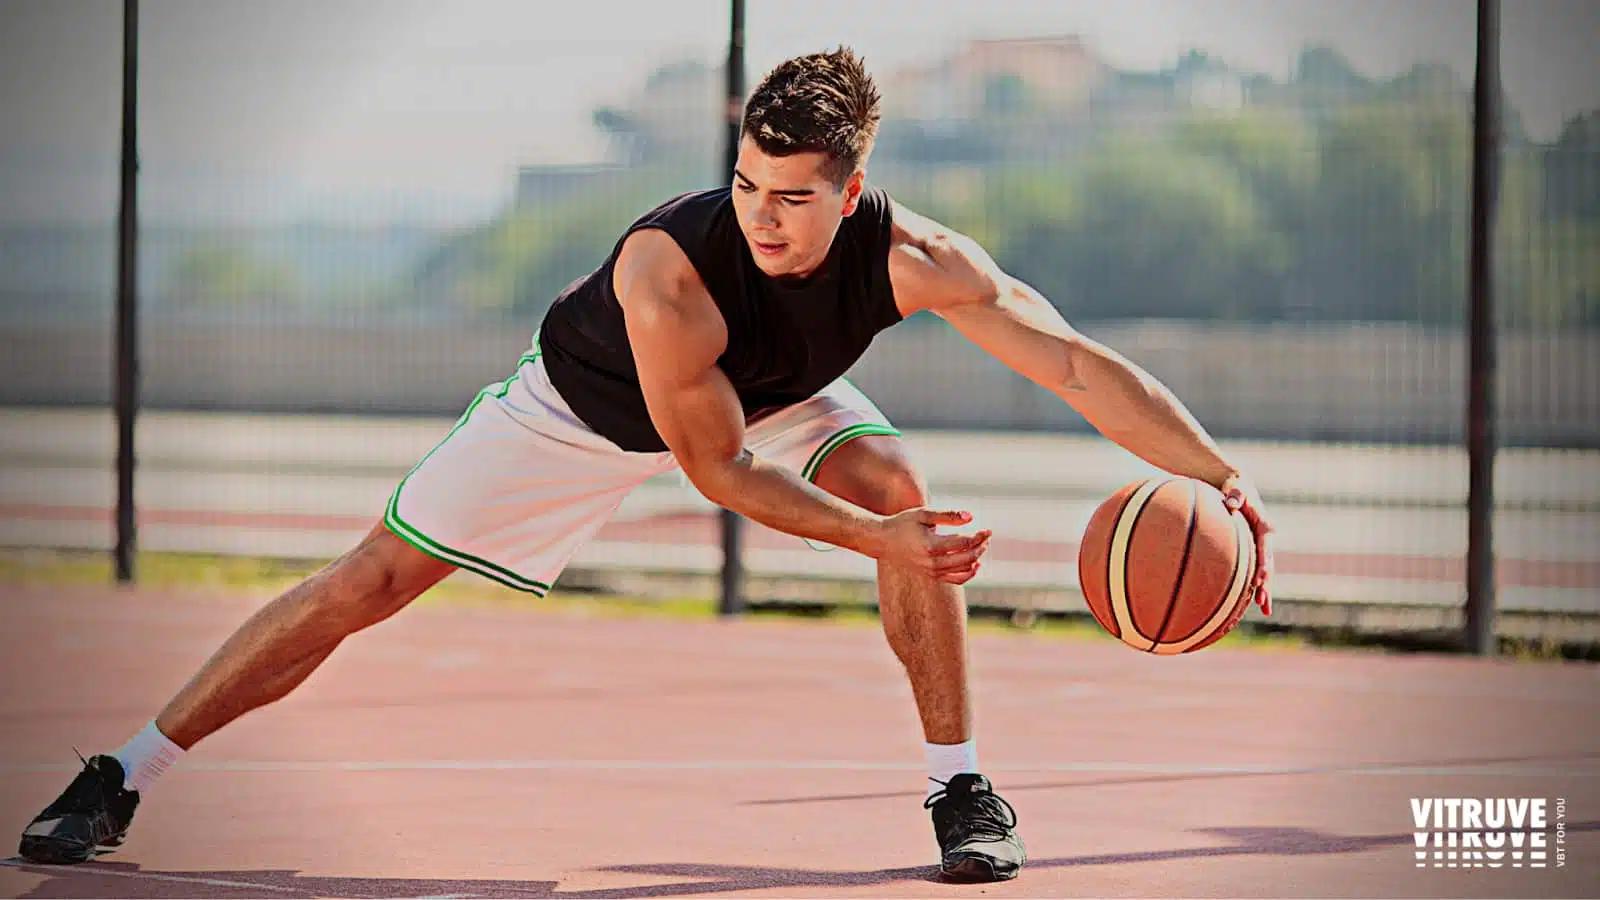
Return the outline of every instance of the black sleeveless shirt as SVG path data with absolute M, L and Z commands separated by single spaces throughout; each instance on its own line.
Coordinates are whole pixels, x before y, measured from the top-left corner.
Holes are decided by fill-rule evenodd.
M 576 415 L 598 433 L 627 451 L 659 452 L 668 449 L 649 418 L 612 276 L 623 241 L 637 230 L 652 228 L 666 232 L 684 251 L 727 323 L 728 347 L 716 363 L 732 382 L 747 418 L 808 399 L 845 372 L 865 351 L 877 333 L 900 320 L 887 272 L 892 205 L 885 191 L 865 190 L 854 213 L 843 220 L 823 264 L 811 275 L 792 281 L 768 276 L 757 267 L 735 217 L 729 186 L 678 196 L 633 222 L 599 268 L 568 286 L 557 298 L 541 324 L 539 341 L 550 381 Z

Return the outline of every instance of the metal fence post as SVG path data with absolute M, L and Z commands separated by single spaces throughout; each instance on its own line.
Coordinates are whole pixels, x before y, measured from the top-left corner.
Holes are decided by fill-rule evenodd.
M 137 544 L 134 490 L 135 449 L 134 426 L 138 403 L 137 270 L 138 227 L 137 222 L 137 96 L 138 0 L 124 0 L 122 107 L 115 348 L 115 410 L 118 438 L 116 462 L 117 484 L 116 531 L 114 557 L 116 581 L 126 583 L 135 580 L 134 559 Z
M 1500 86 L 1498 51 L 1498 0 L 1478 0 L 1473 139 L 1472 196 L 1469 274 L 1470 318 L 1467 432 L 1469 463 L 1467 590 L 1464 645 L 1472 654 L 1487 655 L 1495 653 L 1495 564 L 1493 547 L 1496 357 L 1495 341 L 1493 232 L 1498 196 L 1500 124 Z
M 731 183 L 731 173 L 737 161 L 744 89 L 744 0 L 730 0 L 730 31 L 727 64 L 727 91 L 725 109 L 725 163 L 720 177 L 727 183 Z M 719 614 L 726 616 L 738 615 L 744 607 L 742 552 L 743 518 L 734 512 L 723 508 L 720 512 L 720 526 L 723 557 L 719 606 Z

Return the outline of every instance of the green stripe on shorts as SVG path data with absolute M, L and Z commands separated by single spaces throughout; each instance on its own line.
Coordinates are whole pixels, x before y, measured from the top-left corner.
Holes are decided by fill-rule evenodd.
M 430 538 L 405 521 L 398 512 L 398 503 L 400 494 L 411 475 L 456 434 L 486 397 L 503 398 L 517 377 L 517 371 L 509 377 L 480 391 L 446 436 L 403 477 L 391 497 L 385 512 L 384 523 L 394 534 L 421 552 L 493 580 L 513 589 L 543 597 L 550 588 L 549 584 L 528 578 L 489 561 L 446 546 Z M 519 357 L 516 369 L 539 358 L 539 351 Z
M 823 442 L 811 456 L 801 471 L 801 475 L 805 480 L 814 482 L 816 475 L 824 461 L 841 446 L 856 438 L 870 435 L 899 436 L 900 432 L 892 426 L 869 422 L 850 426 L 836 433 Z

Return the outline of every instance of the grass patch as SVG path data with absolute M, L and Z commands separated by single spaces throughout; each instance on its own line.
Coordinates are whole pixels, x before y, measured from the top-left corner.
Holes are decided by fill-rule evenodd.
M 541 600 L 467 573 L 457 573 L 426 592 L 414 602 L 420 607 L 521 610 L 584 617 L 618 618 L 645 617 L 706 621 L 717 617 L 717 600 L 709 595 L 649 597 L 559 588 Z M 181 553 L 140 552 L 135 559 L 139 586 L 143 588 L 218 589 L 268 595 L 284 591 L 320 569 L 325 562 Z M 27 585 L 100 586 L 112 584 L 113 570 L 109 553 L 96 551 L 25 550 L 0 549 L 0 583 Z M 978 607 L 970 613 L 969 631 L 979 634 L 1028 634 L 1073 641 L 1103 641 L 1111 639 L 1087 616 Z M 859 588 L 822 600 L 754 603 L 744 617 L 757 622 L 813 622 L 854 627 L 879 627 L 877 608 L 861 601 Z M 1300 636 L 1257 632 L 1243 626 L 1223 640 L 1226 645 L 1281 650 L 1302 647 L 1306 641 Z
M 651 597 L 560 587 L 545 599 L 537 599 L 468 573 L 458 573 L 423 594 L 416 602 L 421 607 L 503 609 L 580 617 L 709 620 L 717 616 L 716 598 L 705 592 Z M 270 595 L 283 591 L 320 569 L 325 562 L 180 553 L 140 552 L 136 560 L 139 587 L 150 589 L 212 589 Z M 1311 647 L 1360 652 L 1456 652 L 1454 632 L 1370 633 L 1347 628 L 1283 625 L 1246 621 L 1218 645 L 1267 652 L 1291 652 Z M 0 584 L 32 586 L 108 586 L 114 581 L 110 555 L 102 551 L 0 549 Z M 1070 641 L 1112 641 L 1087 614 L 980 606 L 971 610 L 968 629 L 974 634 L 1025 634 Z M 820 599 L 763 602 L 752 605 L 745 615 L 748 621 L 822 624 L 878 628 L 877 609 L 863 599 L 866 589 L 856 585 Z M 1502 637 L 1500 656 L 1518 660 L 1600 660 L 1600 646 Z
M 1099 626 L 1089 614 L 1002 608 L 994 606 L 977 606 L 969 609 L 968 632 L 975 634 L 1029 634 L 1070 641 L 1100 641 L 1115 640 Z M 877 626 L 879 621 L 876 608 L 857 600 L 837 604 L 812 601 L 788 602 L 781 601 L 761 603 L 752 607 L 746 615 L 755 619 L 815 620 L 841 624 Z M 1281 630 L 1260 630 L 1245 622 L 1219 642 L 1220 646 L 1242 647 L 1270 651 L 1294 651 L 1315 644 L 1309 635 Z
M 157 588 L 181 587 L 196 588 L 212 587 L 266 591 L 280 590 L 293 585 L 318 569 L 320 564 L 304 561 L 258 558 L 141 552 L 136 555 L 135 567 L 140 587 Z M 112 584 L 114 572 L 110 553 L 97 551 L 25 550 L 0 549 L 0 583 L 31 586 L 102 586 Z
M 1433 628 L 1408 631 L 1361 631 L 1354 628 L 1310 625 L 1286 626 L 1255 622 L 1253 629 L 1261 634 L 1297 636 L 1308 645 L 1346 650 L 1391 653 L 1463 653 L 1462 636 L 1456 628 Z M 1535 662 L 1574 661 L 1600 661 L 1600 643 L 1548 638 L 1531 638 L 1502 635 L 1497 638 L 1496 656 L 1501 659 Z
M 562 612 L 576 615 L 621 616 L 650 615 L 673 618 L 711 618 L 716 612 L 711 598 L 695 597 L 648 599 L 612 594 L 560 590 L 541 600 L 467 573 L 456 574 L 435 585 L 414 602 L 420 607 L 512 609 Z M 284 591 L 321 569 L 327 562 L 183 553 L 139 552 L 134 562 L 140 589 L 219 589 L 269 595 Z M 0 549 L 0 584 L 31 586 L 106 586 L 113 583 L 114 568 L 109 553 L 94 551 Z

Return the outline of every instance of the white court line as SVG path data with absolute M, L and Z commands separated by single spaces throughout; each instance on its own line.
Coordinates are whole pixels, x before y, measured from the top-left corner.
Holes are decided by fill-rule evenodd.
M 415 760 L 347 760 L 263 761 L 243 760 L 183 763 L 183 771 L 219 773 L 262 772 L 502 771 L 511 770 L 654 771 L 846 771 L 921 772 L 925 767 L 919 762 L 886 762 L 853 760 L 680 760 L 496 759 L 423 759 Z M 1228 774 L 1292 775 L 1297 774 L 1403 775 L 1478 775 L 1600 777 L 1600 768 L 1584 771 L 1547 765 L 1535 766 L 1493 763 L 1434 766 L 1429 764 L 1337 765 L 1138 763 L 1101 761 L 1033 762 L 990 765 L 987 773 L 1024 773 L 1047 772 L 1099 774 L 1118 773 L 1187 775 Z M 0 764 L 0 775 L 31 773 L 74 773 L 82 767 L 77 764 Z
M 58 876 L 68 874 L 85 874 L 104 875 L 127 878 L 162 881 L 267 891 L 278 893 L 301 895 L 312 895 L 317 893 L 307 889 L 282 887 L 252 882 L 140 872 L 133 872 L 108 869 L 95 866 L 91 863 L 80 863 L 70 867 L 39 865 L 12 858 L 0 860 L 0 865 L 42 874 Z

